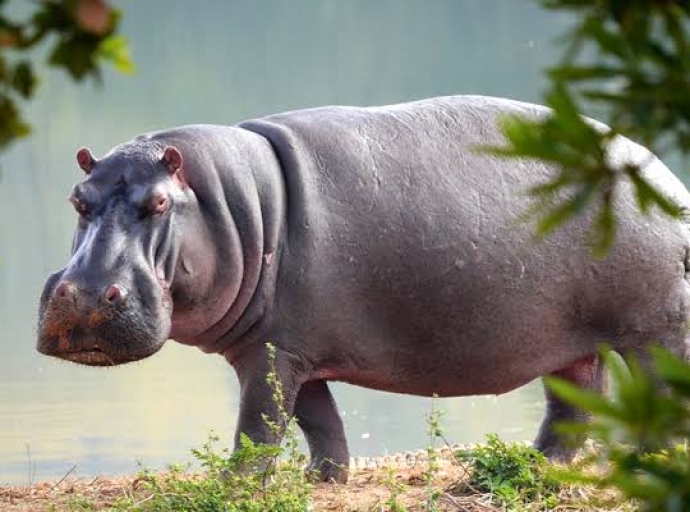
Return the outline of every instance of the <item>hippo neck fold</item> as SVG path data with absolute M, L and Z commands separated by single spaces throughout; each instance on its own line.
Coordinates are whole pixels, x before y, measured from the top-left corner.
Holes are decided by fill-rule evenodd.
M 191 222 L 182 230 L 183 243 L 179 255 L 173 287 L 173 297 L 197 296 L 193 303 L 182 305 L 174 311 L 171 337 L 183 343 L 197 346 L 206 352 L 225 352 L 247 333 L 261 323 L 273 297 L 280 250 L 279 240 L 284 216 L 284 189 L 280 167 L 269 142 L 261 136 L 239 128 L 225 127 L 189 126 L 161 134 L 167 144 L 175 144 L 186 157 L 185 179 L 195 194 L 198 203 L 196 224 Z M 203 269 L 210 279 L 195 279 L 194 267 L 212 267 Z

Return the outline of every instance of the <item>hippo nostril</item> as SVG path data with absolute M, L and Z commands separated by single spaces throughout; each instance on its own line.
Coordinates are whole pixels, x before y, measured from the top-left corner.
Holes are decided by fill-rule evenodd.
M 75 295 L 75 287 L 72 283 L 67 281 L 64 281 L 58 285 L 55 289 L 54 296 L 61 299 L 73 299 Z
M 120 285 L 115 284 L 108 287 L 105 292 L 104 296 L 106 301 L 110 303 L 114 303 L 122 301 L 124 299 L 125 293 L 124 289 Z

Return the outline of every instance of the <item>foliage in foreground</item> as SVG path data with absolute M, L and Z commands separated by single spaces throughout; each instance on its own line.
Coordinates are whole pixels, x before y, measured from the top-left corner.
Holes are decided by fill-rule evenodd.
M 615 239 L 616 221 L 613 205 L 617 190 L 624 184 L 631 186 L 641 212 L 649 213 L 653 206 L 676 218 L 685 212 L 665 196 L 644 176 L 645 161 L 614 165 L 608 154 L 610 144 L 620 134 L 642 143 L 661 157 L 673 151 L 688 155 L 690 149 L 690 2 L 683 0 L 540 0 L 545 8 L 574 13 L 575 28 L 562 39 L 567 44 L 560 63 L 548 70 L 551 83 L 545 99 L 553 114 L 537 120 L 510 118 L 503 120 L 507 146 L 488 149 L 505 157 L 540 159 L 559 169 L 552 180 L 530 189 L 535 204 L 531 213 L 538 216 L 537 234 L 544 236 L 591 207 L 596 210 L 589 232 L 595 256 L 604 257 Z M 686 448 L 690 432 L 690 365 L 660 350 L 653 351 L 652 378 L 634 357 L 629 359 L 629 369 L 611 353 L 603 356 L 613 380 L 614 395 L 610 399 L 577 389 L 565 382 L 552 381 L 550 386 L 567 401 L 594 414 L 594 421 L 589 427 L 572 425 L 566 430 L 578 436 L 586 431 L 602 445 L 598 457 L 604 475 L 581 472 L 574 477 L 579 481 L 620 490 L 628 498 L 637 500 L 645 511 L 690 511 L 690 459 Z M 579 115 L 584 105 L 597 110 L 609 124 L 610 130 L 595 127 Z M 660 392 L 659 383 L 669 391 Z
M 232 454 L 226 449 L 219 450 L 217 446 L 218 438 L 213 435 L 201 450 L 193 450 L 193 454 L 204 470 L 204 475 L 192 475 L 182 468 L 171 466 L 167 474 L 159 475 L 145 470 L 140 476 L 138 488 L 142 497 L 133 497 L 119 501 L 112 509 L 120 511 L 163 512 L 175 511 L 206 512 L 224 511 L 231 512 L 260 512 L 264 511 L 301 512 L 307 509 L 311 494 L 311 486 L 307 480 L 301 460 L 288 460 L 277 465 L 273 464 L 263 471 L 246 472 L 247 464 L 263 464 L 266 459 L 274 460 L 283 448 L 269 445 L 254 445 L 246 436 L 242 441 L 242 449 Z
M 504 157 L 539 159 L 555 165 L 560 170 L 552 179 L 529 190 L 535 202 L 531 213 L 538 216 L 537 235 L 545 236 L 589 207 L 597 210 L 589 233 L 594 254 L 602 258 L 614 242 L 616 221 L 613 205 L 616 190 L 625 181 L 632 185 L 641 213 L 648 213 L 654 205 L 673 217 L 681 213 L 679 207 L 663 196 L 645 176 L 643 170 L 649 162 L 630 162 L 622 166 L 612 163 L 607 153 L 611 141 L 620 134 L 642 143 L 662 157 L 672 148 L 686 154 L 690 151 L 690 5 L 687 0 L 540 0 L 543 6 L 550 9 L 573 12 L 578 23 L 564 39 L 566 48 L 560 63 L 548 70 L 551 85 L 544 102 L 554 110 L 551 116 L 535 120 L 512 117 L 503 120 L 507 146 L 489 149 Z M 595 128 L 579 115 L 583 105 L 596 109 L 610 127 L 609 131 Z
M 447 488 L 442 485 L 440 465 L 430 460 L 421 479 L 418 473 L 405 484 L 393 467 L 383 474 L 371 473 L 369 483 L 372 488 L 385 488 L 389 494 L 386 500 L 371 492 L 371 503 L 355 508 L 348 503 L 346 488 L 333 487 L 333 492 L 344 496 L 344 502 L 329 502 L 326 509 L 311 501 L 312 489 L 303 471 L 304 459 L 289 459 L 266 472 L 242 473 L 248 463 L 263 462 L 286 449 L 273 446 L 257 446 L 246 440 L 242 449 L 231 455 L 228 449 L 218 449 L 218 437 L 212 436 L 202 449 L 192 452 L 205 471 L 201 474 L 191 473 L 179 466 L 171 466 L 163 475 L 144 470 L 134 482 L 134 492 L 126 491 L 130 496 L 111 505 L 107 510 L 149 512 L 177 511 L 208 512 L 289 512 L 332 509 L 367 512 L 375 511 L 404 512 L 411 510 L 430 512 L 444 510 L 544 511 L 558 509 L 590 511 L 615 510 L 619 512 L 632 509 L 628 503 L 615 496 L 593 493 L 579 485 L 567 485 L 556 480 L 543 456 L 524 444 L 504 442 L 491 435 L 486 445 L 458 453 L 459 464 L 469 471 L 469 480 L 464 477 Z M 65 504 L 69 512 L 83 512 L 101 509 L 92 498 L 76 493 Z M 368 493 L 368 489 L 360 484 L 349 490 L 350 494 Z M 410 494 L 423 485 L 423 493 L 416 493 L 416 501 L 411 501 Z M 430 427 L 435 422 L 433 414 L 429 419 Z M 56 505 L 53 511 L 66 510 Z
M 520 443 L 506 443 L 494 435 L 488 435 L 486 445 L 480 445 L 472 449 L 459 451 L 456 455 L 460 461 L 472 463 L 471 477 L 465 486 L 477 492 L 490 494 L 495 505 L 512 510 L 549 510 L 559 504 L 559 493 L 561 486 L 549 470 L 549 464 L 544 455 L 531 447 Z
M 265 511 L 288 512 L 300 512 L 307 510 L 311 496 L 312 486 L 304 470 L 305 458 L 298 449 L 295 420 L 285 411 L 283 388 L 275 370 L 276 348 L 268 342 L 267 351 L 270 370 L 266 380 L 272 391 L 272 399 L 278 411 L 278 420 L 263 419 L 278 438 L 284 434 L 286 446 L 255 444 L 243 432 L 240 436 L 241 449 L 232 453 L 226 448 L 218 451 L 215 446 L 219 439 L 213 435 L 201 450 L 191 450 L 204 471 L 204 476 L 192 477 L 179 468 L 172 467 L 169 474 L 163 477 L 145 471 L 140 477 L 143 489 L 147 496 L 137 502 L 132 499 L 119 503 L 115 508 L 143 512 L 181 511 L 200 512 L 260 512 Z
M 684 512 L 690 510 L 690 458 L 687 444 L 690 434 L 690 365 L 665 351 L 652 348 L 653 371 L 651 376 L 635 357 L 628 358 L 628 365 L 612 351 L 601 354 L 611 377 L 613 393 L 610 398 L 576 388 L 570 383 L 552 378 L 548 385 L 565 400 L 593 414 L 594 418 L 590 425 L 564 425 L 564 432 L 577 435 L 587 432 L 601 447 L 584 462 L 588 465 L 597 462 L 601 470 L 594 476 L 588 471 L 574 471 L 566 474 L 570 479 L 595 485 L 602 489 L 617 488 L 626 498 L 636 500 L 644 511 Z
M 128 73 L 133 69 L 125 39 L 117 34 L 120 16 L 119 11 L 110 7 L 103 0 L 46 0 L 34 2 L 35 7 L 27 20 L 17 21 L 8 17 L 8 0 L 0 0 L 0 152 L 17 139 L 28 135 L 32 129 L 21 113 L 17 103 L 30 99 L 35 95 L 38 83 L 38 77 L 35 71 L 35 50 L 48 40 L 52 42 L 48 55 L 48 65 L 67 71 L 76 82 L 88 77 L 100 80 L 101 72 L 100 63 L 105 62 L 112 64 L 118 71 Z

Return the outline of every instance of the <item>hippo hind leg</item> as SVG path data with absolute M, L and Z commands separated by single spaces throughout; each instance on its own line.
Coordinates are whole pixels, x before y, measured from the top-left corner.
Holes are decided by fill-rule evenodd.
M 565 463 L 570 462 L 580 447 L 571 439 L 565 438 L 554 430 L 554 426 L 562 421 L 580 423 L 584 423 L 590 420 L 589 414 L 561 400 L 549 389 L 545 386 L 546 408 L 546 414 L 533 445 L 552 461 Z M 567 380 L 581 388 L 603 393 L 605 386 L 605 371 L 598 355 L 591 355 L 579 360 L 567 367 L 552 373 L 551 375 Z
M 310 450 L 311 462 L 308 470 L 316 472 L 321 480 L 342 483 L 347 481 L 349 461 L 349 454 L 342 421 L 338 412 L 333 398 L 328 388 L 326 381 L 318 380 L 305 383 L 299 391 L 295 405 L 295 414 L 298 424 L 304 433 Z

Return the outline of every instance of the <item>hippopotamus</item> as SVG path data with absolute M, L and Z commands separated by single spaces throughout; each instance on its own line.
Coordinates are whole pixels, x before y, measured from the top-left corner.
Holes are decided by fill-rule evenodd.
M 690 233 L 686 217 L 671 218 L 656 210 L 640 214 L 632 185 L 621 180 L 612 191 L 618 225 L 614 244 L 603 259 L 592 258 L 589 230 L 595 212 L 577 216 L 544 240 L 537 239 L 525 212 L 535 205 L 527 190 L 556 177 L 557 168 L 537 160 L 499 158 L 477 148 L 506 144 L 499 125 L 506 114 L 535 119 L 550 115 L 546 107 L 503 99 L 475 96 L 453 96 L 382 107 L 333 106 L 294 111 L 245 121 L 234 126 L 190 125 L 142 135 L 115 147 L 99 160 L 87 149 L 78 150 L 77 161 L 86 178 L 73 188 L 70 199 L 79 215 L 68 265 L 48 278 L 40 301 L 38 351 L 93 367 L 117 365 L 151 356 L 169 339 L 224 357 L 235 370 L 242 390 L 235 443 L 242 432 L 256 443 L 277 443 L 279 437 L 265 422 L 264 415 L 277 421 L 280 407 L 274 403 L 266 375 L 273 367 L 282 387 L 284 412 L 294 415 L 308 442 L 312 467 L 325 480 L 346 481 L 349 456 L 343 425 L 327 382 L 340 381 L 379 390 L 415 395 L 444 397 L 505 393 L 542 376 L 557 375 L 585 389 L 601 391 L 605 381 L 597 346 L 605 340 L 616 351 L 649 360 L 646 349 L 652 341 L 679 355 L 685 355 L 689 297 Z M 684 212 L 690 207 L 690 195 L 678 179 L 648 150 L 620 136 L 609 145 L 607 155 L 615 165 L 641 164 L 644 177 Z M 586 421 L 588 416 L 546 390 L 546 412 L 534 445 L 552 459 L 569 460 L 575 451 L 552 427 L 561 420 Z M 268 363 L 267 341 L 275 348 L 274 362 Z

